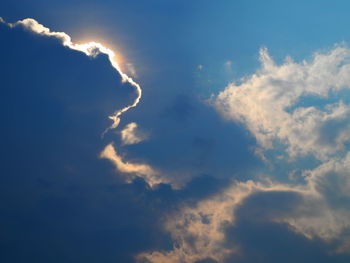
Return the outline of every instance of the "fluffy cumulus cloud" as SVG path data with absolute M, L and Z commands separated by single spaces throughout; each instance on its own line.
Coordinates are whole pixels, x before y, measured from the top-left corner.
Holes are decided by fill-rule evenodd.
M 339 46 L 329 52 L 317 53 L 309 60 L 298 63 L 287 57 L 283 64 L 277 66 L 265 48 L 260 51 L 261 68 L 255 74 L 245 77 L 238 83 L 232 83 L 223 91 L 215 97 L 214 102 L 216 108 L 222 115 L 229 119 L 243 123 L 256 138 L 259 144 L 265 149 L 271 149 L 277 143 L 285 145 L 289 156 L 293 158 L 313 154 L 319 159 L 324 160 L 344 149 L 344 145 L 350 140 L 347 132 L 349 125 L 349 108 L 341 99 L 335 100 L 330 100 L 342 91 L 350 89 L 350 64 L 347 63 L 349 58 L 349 48 Z M 316 98 L 326 101 L 319 103 L 315 102 L 307 105 L 307 101 Z

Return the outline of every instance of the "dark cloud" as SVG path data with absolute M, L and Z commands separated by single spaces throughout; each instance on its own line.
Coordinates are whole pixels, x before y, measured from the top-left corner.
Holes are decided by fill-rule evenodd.
M 225 234 L 227 238 L 226 243 L 226 247 L 239 246 L 239 251 L 227 259 L 225 262 L 237 262 L 241 263 L 252 262 L 259 262 L 263 263 L 268 262 L 323 262 L 328 263 L 339 262 L 347 262 L 349 259 L 348 255 L 335 253 L 336 241 L 325 241 L 317 238 L 309 239 L 295 231 L 290 225 L 283 223 L 278 223 L 275 219 L 286 217 L 291 217 L 297 213 L 304 200 L 301 194 L 295 192 L 281 191 L 274 191 L 270 192 L 259 192 L 248 197 L 235 212 L 236 222 L 234 227 L 228 227 Z
M 191 101 L 191 98 L 185 95 L 177 95 L 174 100 L 170 102 L 170 104 L 163 112 L 161 116 L 168 119 L 177 121 L 178 123 L 182 124 L 187 122 L 193 118 L 193 114 L 195 110 L 195 107 L 193 101 Z
M 326 251 L 330 248 L 325 243 L 318 240 L 310 240 L 292 231 L 287 225 L 268 222 L 241 221 L 235 228 L 228 232 L 228 235 L 234 237 L 234 244 L 239 245 L 240 249 L 238 255 L 233 256 L 225 262 L 234 262 L 245 263 L 252 262 L 263 263 L 267 262 L 271 263 L 278 262 L 320 262 L 324 263 L 343 262 L 347 262 L 344 256 L 335 254 L 331 254 Z
M 175 172 L 174 178 L 181 182 L 185 182 L 201 174 L 206 174 L 220 178 L 230 178 L 243 179 L 254 178 L 253 171 L 262 165 L 252 150 L 256 141 L 246 133 L 243 128 L 235 124 L 230 123 L 220 118 L 213 108 L 194 94 L 180 94 L 169 88 L 169 94 L 162 96 L 156 94 L 152 101 L 146 98 L 138 107 L 137 112 L 132 112 L 123 118 L 123 123 L 135 121 L 149 133 L 149 138 L 144 142 L 130 146 L 124 149 L 130 157 L 137 158 L 141 157 L 154 167 L 161 168 L 164 172 Z M 162 98 L 158 104 L 158 96 Z
M 223 186 L 225 182 L 206 176 L 201 176 L 189 183 L 184 189 L 175 191 L 168 185 L 160 185 L 153 191 L 141 178 L 130 184 L 125 184 L 107 161 L 98 158 L 99 153 L 114 135 L 111 133 L 102 140 L 101 133 L 111 124 L 107 117 L 116 110 L 129 104 L 135 96 L 135 89 L 127 83 L 121 83 L 121 76 L 111 67 L 106 55 L 99 55 L 93 59 L 86 56 L 82 53 L 63 47 L 57 39 L 35 35 L 19 27 L 11 29 L 4 25 L 0 25 L 1 38 L 0 49 L 1 94 L 0 99 L 1 124 L 0 135 L 1 144 L 0 153 L 1 162 L 0 183 L 0 261 L 6 263 L 27 262 L 133 262 L 137 253 L 157 247 L 167 249 L 172 246 L 168 235 L 162 231 L 163 215 L 181 203 L 195 201 L 211 194 Z
M 241 204 L 236 213 L 237 219 L 242 222 L 253 221 L 253 222 L 260 221 L 270 221 L 277 218 L 286 217 L 290 216 L 297 212 L 298 206 L 302 203 L 304 198 L 300 193 L 289 191 L 270 191 L 266 192 L 259 192 L 251 195 Z

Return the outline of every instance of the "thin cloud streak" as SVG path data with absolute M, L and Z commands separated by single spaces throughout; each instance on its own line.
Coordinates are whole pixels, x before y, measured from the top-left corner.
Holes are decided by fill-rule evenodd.
M 165 179 L 160 176 L 159 172 L 158 172 L 150 166 L 146 164 L 133 163 L 129 162 L 124 162 L 121 156 L 118 155 L 115 148 L 112 144 L 108 144 L 105 148 L 100 154 L 100 158 L 104 158 L 107 159 L 113 163 L 118 171 L 122 173 L 127 174 L 127 182 L 131 183 L 135 176 L 139 176 L 143 178 L 149 184 L 151 188 L 161 183 L 169 183 Z

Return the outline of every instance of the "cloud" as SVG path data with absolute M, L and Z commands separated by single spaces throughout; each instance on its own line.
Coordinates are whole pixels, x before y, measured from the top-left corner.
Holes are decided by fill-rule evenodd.
M 84 262 L 133 262 L 133 255 L 165 240 L 158 221 L 164 211 L 173 204 L 169 199 L 173 192 L 170 186 L 151 189 L 143 179 L 139 178 L 129 184 L 124 183 L 124 174 L 113 171 L 110 164 L 97 157 L 99 153 L 114 134 L 110 132 L 105 138 L 101 138 L 102 131 L 111 124 L 106 116 L 118 109 L 129 105 L 135 94 L 135 88 L 129 81 L 123 81 L 122 76 L 112 67 L 107 54 L 99 53 L 90 58 L 80 51 L 63 46 L 61 39 L 32 32 L 20 25 L 12 27 L 0 23 L 1 46 L 0 51 L 0 92 L 0 142 L 1 169 L 0 183 L 1 229 L 2 237 L 0 241 L 1 253 L 0 262 L 21 262 L 26 261 L 47 262 L 67 262 L 71 261 Z
M 186 262 L 191 263 L 207 259 L 211 259 L 218 262 L 222 262 L 231 255 L 237 253 L 240 247 L 236 246 L 225 246 L 226 237 L 225 232 L 225 228 L 234 225 L 236 217 L 235 210 L 241 206 L 244 201 L 255 193 L 262 192 L 279 192 L 288 191 L 299 194 L 303 191 L 296 189 L 292 189 L 286 186 L 280 185 L 273 185 L 267 186 L 251 181 L 245 183 L 241 182 L 235 182 L 225 190 L 205 200 L 200 201 L 193 207 L 184 207 L 181 211 L 168 215 L 168 220 L 165 225 L 165 229 L 171 234 L 174 244 L 173 250 L 167 251 L 158 251 L 143 253 L 138 256 L 140 260 L 145 259 L 153 263 L 167 262 L 174 263 Z
M 118 63 L 115 59 L 115 53 L 111 49 L 107 48 L 100 43 L 95 42 L 91 42 L 82 44 L 73 43 L 70 36 L 63 32 L 53 32 L 48 28 L 39 23 L 35 20 L 31 18 L 24 19 L 13 23 L 7 23 L 1 18 L 0 22 L 7 24 L 10 28 L 21 26 L 37 34 L 45 36 L 54 37 L 60 40 L 63 45 L 73 50 L 76 50 L 84 53 L 88 56 L 96 57 L 99 54 L 104 54 L 108 56 L 110 62 L 113 67 L 118 73 L 122 77 L 122 81 L 130 83 L 136 90 L 137 95 L 132 104 L 114 112 L 114 114 L 109 116 L 109 117 L 113 122 L 109 129 L 104 132 L 105 133 L 110 129 L 116 128 L 119 124 L 120 120 L 120 116 L 125 112 L 132 108 L 137 106 L 142 96 L 142 90 L 139 84 L 134 81 L 131 77 L 122 72 Z
M 130 105 L 122 107 L 120 110 L 114 110 L 114 113 L 108 117 L 114 121 L 109 128 L 105 129 L 102 135 L 104 135 L 111 129 L 116 129 L 120 122 L 120 116 L 125 112 L 134 107 L 136 107 L 140 100 L 142 95 L 142 91 L 140 85 L 134 81 L 131 77 L 122 72 L 115 58 L 115 53 L 110 49 L 97 42 L 92 42 L 81 44 L 73 43 L 70 36 L 63 32 L 53 32 L 48 28 L 40 24 L 36 20 L 29 18 L 14 23 L 7 23 L 3 20 L 0 21 L 11 28 L 22 26 L 24 28 L 38 35 L 52 37 L 57 39 L 61 42 L 63 46 L 75 51 L 82 52 L 87 56 L 96 58 L 99 55 L 106 55 L 111 65 L 117 72 L 120 77 L 122 82 L 131 85 L 136 90 L 137 96 Z M 138 164 L 124 163 L 116 153 L 112 144 L 108 144 L 101 154 L 101 157 L 111 160 L 122 173 L 133 174 L 129 176 L 127 180 L 129 183 L 138 176 L 142 176 L 152 187 L 158 183 L 168 182 L 168 180 L 160 179 L 161 175 L 148 165 Z M 125 129 L 121 131 L 122 143 L 125 145 L 138 143 L 146 139 L 145 135 L 137 129 L 137 124 L 133 122 L 127 125 Z
M 261 49 L 260 54 L 261 68 L 254 74 L 243 78 L 240 83 L 231 83 L 213 99 L 214 106 L 225 118 L 243 123 L 255 137 L 263 149 L 272 149 L 276 143 L 285 144 L 287 153 L 293 158 L 312 154 L 322 161 L 343 150 L 346 142 L 350 139 L 346 131 L 350 127 L 348 106 L 337 94 L 344 90 L 349 90 L 350 84 L 349 48 L 338 46 L 327 53 L 316 53 L 311 60 L 298 63 L 287 57 L 283 64 L 277 65 L 273 60 L 266 49 Z M 303 106 L 302 103 L 313 98 L 318 98 L 321 102 Z
M 347 219 L 350 215 L 349 207 L 350 201 L 349 194 L 350 188 L 348 167 L 350 162 L 348 144 L 350 138 L 348 132 L 350 125 L 349 119 L 350 115 L 347 98 L 349 94 L 350 78 L 349 49 L 343 45 L 335 47 L 332 51 L 321 53 L 315 53 L 311 60 L 298 63 L 287 57 L 281 65 L 276 64 L 265 49 L 261 49 L 260 53 L 261 67 L 255 74 L 242 78 L 239 83 L 232 83 L 228 86 L 213 99 L 213 103 L 218 111 L 227 119 L 243 123 L 255 137 L 261 148 L 256 150 L 264 161 L 271 165 L 280 162 L 281 151 L 287 153 L 290 161 L 301 160 L 305 162 L 307 156 L 312 155 L 318 159 L 307 171 L 303 166 L 300 162 L 298 168 L 301 172 L 300 184 L 289 188 L 290 193 L 300 189 L 300 200 L 293 204 L 289 211 L 284 211 L 283 207 L 279 206 L 279 201 L 275 200 L 268 205 L 264 204 L 266 211 L 262 211 L 257 207 L 259 202 L 250 196 L 247 200 L 252 200 L 247 209 L 239 211 L 255 211 L 256 215 L 250 213 L 245 219 L 260 217 L 270 222 L 287 225 L 295 232 L 311 240 L 322 240 L 329 243 L 338 242 L 337 249 L 327 249 L 344 253 L 349 242 L 349 235 L 350 225 Z M 290 162 L 284 164 L 283 171 L 296 167 Z M 265 155 L 263 151 L 275 152 L 275 155 Z M 261 198 L 267 193 L 266 189 L 260 194 Z M 278 207 L 278 214 L 274 207 Z
M 231 73 L 232 71 L 232 63 L 233 65 L 232 61 L 229 60 L 224 63 L 224 67 L 226 71 L 226 72 Z
M 120 132 L 121 134 L 122 143 L 125 145 L 134 144 L 138 143 L 146 139 L 146 135 L 140 131 L 139 132 L 137 123 L 133 122 L 131 123 L 130 123 Z
M 311 170 L 305 171 L 304 174 L 308 183 L 310 194 L 301 208 L 300 212 L 292 218 L 288 218 L 284 219 L 300 233 L 308 237 L 317 237 L 326 240 L 341 238 L 349 239 L 350 237 L 343 236 L 346 231 L 350 229 L 350 224 L 347 219 L 350 215 L 349 205 L 350 203 L 350 176 L 349 172 L 350 164 L 350 153 L 348 152 L 345 157 L 330 160 Z
M 331 252 L 344 253 L 350 241 L 347 234 L 350 230 L 349 217 L 350 192 L 349 173 L 350 155 L 346 146 L 350 138 L 348 134 L 349 127 L 349 107 L 341 94 L 348 91 L 350 84 L 349 50 L 341 45 L 326 53 L 316 53 L 310 61 L 294 62 L 288 57 L 282 65 L 276 65 L 265 48 L 260 51 L 261 68 L 255 74 L 243 78 L 239 84 L 232 83 L 211 100 L 216 108 L 225 118 L 243 123 L 255 137 L 261 148 L 256 150 L 272 165 L 281 160 L 265 156 L 263 152 L 267 150 L 279 153 L 285 150 L 291 160 L 298 158 L 302 160 L 308 155 L 314 156 L 320 161 L 307 171 L 300 167 L 302 179 L 298 184 L 278 183 L 269 179 L 234 183 L 224 191 L 199 202 L 194 206 L 185 206 L 180 210 L 169 215 L 164 227 L 170 234 L 173 240 L 173 249 L 151 251 L 139 254 L 139 260 L 145 259 L 152 263 L 165 262 L 173 263 L 188 262 L 194 263 L 204 260 L 213 260 L 217 262 L 227 262 L 244 258 L 243 263 L 249 256 L 244 253 L 254 247 L 244 243 L 229 234 L 239 233 L 248 221 L 254 231 L 260 231 L 260 226 L 265 225 L 272 229 L 278 229 L 280 238 L 295 238 L 304 244 L 313 244 L 314 259 Z M 291 162 L 285 164 L 284 170 L 292 168 Z M 328 258 L 326 262 L 332 262 L 332 258 Z M 253 236 L 259 233 L 246 233 Z
M 163 125 L 156 128 L 159 153 L 152 156 L 161 163 L 168 161 L 166 167 L 174 170 L 171 176 L 162 174 L 153 161 L 139 161 L 110 142 L 99 155 L 115 165 L 117 176 L 97 156 L 105 142 L 100 137 L 100 131 L 105 128 L 104 115 L 120 105 L 122 109 L 129 109 L 138 103 L 137 99 L 125 105 L 131 91 L 139 90 L 130 79 L 125 79 L 115 66 L 110 67 L 111 54 L 96 44 L 74 46 L 66 34 L 53 32 L 32 20 L 24 20 L 18 24 L 9 24 L 16 36 L 1 43 L 3 47 L 1 71 L 5 73 L 0 81 L 4 94 L 0 99 L 1 122 L 8 124 L 1 129 L 2 147 L 1 154 L 3 158 L 1 191 L 5 217 L 4 230 L 6 238 L 26 253 L 16 253 L 17 262 L 23 262 L 23 255 L 55 262 L 70 261 L 64 255 L 56 258 L 58 246 L 65 252 L 76 251 L 78 261 L 101 260 L 101 255 L 113 262 L 116 257 L 124 262 L 133 262 L 132 255 L 138 254 L 137 259 L 153 262 L 195 262 L 209 260 L 224 262 L 242 256 L 260 244 L 245 242 L 243 234 L 267 242 L 258 231 L 265 230 L 264 236 L 277 229 L 275 240 L 298 236 L 302 242 L 326 244 L 323 251 L 347 252 L 349 241 L 347 234 L 349 227 L 349 155 L 346 148 L 349 111 L 346 102 L 331 99 L 332 94 L 347 89 L 347 48 L 339 47 L 326 54 L 316 54 L 310 62 L 295 63 L 290 60 L 280 66 L 276 65 L 263 49 L 261 56 L 263 65 L 258 73 L 226 88 L 215 100 L 215 105 L 227 118 L 244 122 L 264 149 L 273 149 L 275 139 L 287 146 L 287 153 L 292 157 L 299 157 L 311 153 L 321 160 L 321 165 L 301 173 L 307 184 L 293 185 L 278 182 L 236 181 L 225 189 L 212 187 L 213 181 L 205 179 L 190 183 L 182 189 L 174 190 L 168 185 L 188 180 L 201 171 L 210 171 L 219 178 L 223 167 L 239 166 L 249 173 L 250 158 L 244 168 L 240 150 L 245 151 L 248 144 L 237 144 L 243 137 L 240 130 L 228 129 L 206 108 L 201 108 L 188 97 L 181 97 L 165 105 L 165 117 L 161 114 Z M 136 124 L 130 120 L 121 134 L 123 142 L 135 142 L 140 140 Z M 327 101 L 326 105 L 299 106 L 304 97 L 311 95 Z M 150 141 L 131 146 L 150 155 L 154 148 Z M 23 39 L 22 25 L 36 34 Z M 238 176 L 232 169 L 228 169 L 231 178 Z M 119 122 L 120 114 L 116 113 L 113 125 Z M 198 159 L 187 161 L 194 153 L 199 155 Z M 48 244 L 44 251 L 50 255 L 41 255 L 43 244 Z M 215 159 L 217 165 L 204 170 Z M 338 246 L 326 246 L 334 241 Z M 169 125 L 168 131 L 164 131 L 164 124 Z M 96 58 L 91 61 L 84 54 Z M 234 158 L 229 148 L 234 148 Z
M 127 182 L 131 183 L 133 179 L 137 176 L 141 177 L 152 187 L 158 184 L 163 183 L 167 183 L 169 182 L 160 176 L 159 172 L 155 171 L 152 167 L 146 164 L 142 164 L 126 162 L 123 162 L 122 158 L 118 155 L 117 155 L 115 147 L 111 143 L 104 148 L 100 155 L 101 158 L 105 158 L 109 160 L 114 164 L 118 171 L 122 173 L 131 174 L 127 178 Z
M 277 183 L 265 184 L 249 181 L 245 183 L 239 182 L 234 183 L 225 190 L 205 200 L 201 200 L 194 206 L 185 206 L 179 212 L 170 213 L 164 227 L 170 233 L 173 240 L 173 249 L 166 251 L 155 251 L 138 254 L 138 259 L 154 263 L 166 262 L 173 263 L 187 262 L 191 263 L 209 259 L 218 262 L 229 262 L 247 258 L 260 256 L 257 252 L 253 255 L 245 254 L 246 250 L 250 250 L 255 246 L 260 247 L 264 244 L 244 244 L 244 251 L 241 246 L 242 236 L 236 236 L 243 231 L 241 235 L 259 236 L 260 227 L 264 225 L 274 231 L 283 231 L 274 238 L 278 240 L 294 238 L 298 240 L 297 244 L 304 243 L 314 247 L 321 246 L 319 250 L 313 252 L 313 257 L 317 258 L 330 253 L 348 253 L 346 249 L 350 239 L 346 234 L 350 229 L 350 225 L 347 220 L 350 216 L 348 208 L 349 202 L 344 203 L 341 209 L 329 205 L 327 198 L 332 198 L 332 195 L 326 195 L 321 191 L 314 189 L 314 185 L 310 183 L 307 187 L 278 184 Z M 325 262 L 332 262 L 338 255 L 334 254 Z M 265 253 L 273 259 L 273 254 L 262 251 L 258 253 Z M 343 197 L 348 195 L 349 188 L 346 187 L 347 193 L 338 195 Z M 266 237 L 263 242 L 273 241 Z M 327 184 L 331 189 L 335 185 Z M 332 193 L 337 192 L 337 189 L 332 189 Z M 248 223 L 250 230 L 245 228 Z M 285 225 L 285 230 L 280 229 Z M 299 238 L 303 236 L 307 239 Z M 302 246 L 297 249 L 302 250 Z
M 0 84 L 2 95 L 0 99 L 0 114 L 1 166 L 0 184 L 2 215 L 1 231 L 2 235 L 0 242 L 3 249 L 0 258 L 0 262 L 22 262 L 33 258 L 38 262 L 67 262 L 73 259 L 79 262 L 134 262 L 133 257 L 137 253 L 159 247 L 166 248 L 170 243 L 168 234 L 163 232 L 161 225 L 163 215 L 187 201 L 197 201 L 222 188 L 217 180 L 207 176 L 200 176 L 181 189 L 175 190 L 168 184 L 155 185 L 168 179 L 154 165 L 124 153 L 124 149 L 106 143 L 116 134 L 110 133 L 101 139 L 101 133 L 109 123 L 106 116 L 115 109 L 128 105 L 136 88 L 128 82 L 122 81 L 122 77 L 110 64 L 109 57 L 104 53 L 97 54 L 92 59 L 81 52 L 62 46 L 61 39 L 33 33 L 20 26 L 10 27 L 0 24 L 1 43 Z M 115 171 L 108 162 L 98 158 L 102 148 L 104 156 L 116 165 Z
M 350 178 L 349 174 L 350 166 L 350 152 L 344 158 L 334 159 L 324 163 L 312 170 L 304 171 L 304 175 L 307 181 L 307 185 L 294 185 L 282 184 L 268 180 L 264 183 L 251 181 L 233 183 L 224 191 L 199 202 L 194 206 L 185 206 L 179 211 L 170 213 L 164 227 L 171 235 L 173 242 L 173 249 L 168 251 L 157 251 L 141 253 L 139 259 L 146 259 L 151 263 L 166 262 L 172 263 L 185 262 L 197 262 L 201 260 L 211 259 L 217 262 L 229 262 L 254 256 L 247 254 L 242 250 L 240 237 L 234 236 L 240 233 L 244 235 L 260 235 L 245 228 L 246 224 L 257 231 L 265 225 L 273 231 L 282 231 L 276 237 L 277 239 L 292 238 L 298 240 L 298 244 L 303 243 L 313 247 L 313 257 L 318 258 L 323 253 L 328 259 L 324 262 L 331 262 L 341 253 L 348 253 L 350 224 L 348 219 L 350 215 L 349 205 L 350 201 Z M 244 250 L 251 250 L 253 246 L 261 247 L 261 244 L 244 244 Z M 297 234 L 307 239 L 297 238 Z M 266 255 L 273 258 L 273 254 Z M 267 253 L 263 250 L 258 253 Z M 270 242 L 267 237 L 265 242 Z M 328 255 L 333 254 L 333 258 Z

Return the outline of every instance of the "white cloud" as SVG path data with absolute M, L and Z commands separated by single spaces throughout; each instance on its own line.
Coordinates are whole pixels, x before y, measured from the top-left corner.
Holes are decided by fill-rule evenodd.
M 319 160 L 324 160 L 337 153 L 344 148 L 344 144 L 349 141 L 350 137 L 346 131 L 350 128 L 350 108 L 339 99 L 335 102 L 328 102 L 329 105 L 322 107 L 318 105 L 302 107 L 297 104 L 304 96 L 313 96 L 326 99 L 330 93 L 350 88 L 350 78 L 349 49 L 339 46 L 324 54 L 316 53 L 310 61 L 295 62 L 288 57 L 282 65 L 276 65 L 265 48 L 260 51 L 261 68 L 255 74 L 243 78 L 240 84 L 231 83 L 212 100 L 216 108 L 225 118 L 244 123 L 256 138 L 259 144 L 265 149 L 272 149 L 275 141 L 286 145 L 288 154 L 292 158 L 309 154 L 314 154 Z
M 100 158 L 105 158 L 112 162 L 115 166 L 118 171 L 126 175 L 126 181 L 130 183 L 137 176 L 141 177 L 152 187 L 158 184 L 163 183 L 168 183 L 168 181 L 161 176 L 159 172 L 147 164 L 134 163 L 128 162 L 123 161 L 122 157 L 117 154 L 115 147 L 111 143 L 105 147 L 105 149 L 100 153 Z
M 121 137 L 123 145 L 136 144 L 146 139 L 146 135 L 140 131 L 139 132 L 137 123 L 133 122 L 126 125 L 126 126 L 121 132 Z

